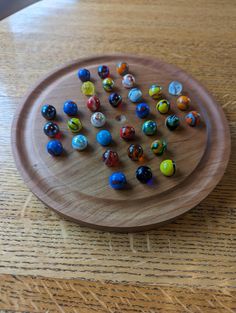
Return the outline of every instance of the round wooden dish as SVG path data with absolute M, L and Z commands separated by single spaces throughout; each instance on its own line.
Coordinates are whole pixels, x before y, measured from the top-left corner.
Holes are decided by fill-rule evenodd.
M 230 137 L 227 122 L 222 110 L 202 86 L 188 74 L 172 65 L 150 58 L 123 55 L 107 55 L 97 57 L 85 58 L 66 65 L 50 74 L 32 89 L 18 109 L 13 122 L 12 137 L 13 151 L 18 169 L 26 183 L 35 195 L 47 205 L 65 217 L 85 225 L 111 231 L 136 231 L 150 229 L 163 222 L 175 218 L 195 206 L 208 195 L 220 180 L 226 168 L 230 151 Z M 105 127 L 111 131 L 113 138 L 112 148 L 118 152 L 121 160 L 119 168 L 107 168 L 100 159 L 105 149 L 96 142 L 96 134 L 99 130 L 91 126 L 90 121 L 91 112 L 86 107 L 86 98 L 80 91 L 81 83 L 77 77 L 77 70 L 82 67 L 88 68 L 91 72 L 98 96 L 102 104 L 101 111 L 108 117 Z M 127 98 L 128 90 L 122 87 L 121 78 L 116 72 L 115 65 L 122 60 L 128 62 L 131 73 L 135 76 L 137 85 L 143 91 L 144 99 L 151 107 L 150 119 L 156 120 L 158 124 L 158 132 L 157 136 L 148 137 L 142 134 L 141 127 L 143 121 L 135 116 L 135 104 L 130 103 Z M 41 106 L 46 103 L 54 105 L 58 113 L 57 122 L 62 132 L 61 140 L 65 149 L 64 156 L 52 158 L 46 151 L 45 147 L 48 141 L 42 130 L 45 121 L 40 113 Z M 74 151 L 71 146 L 72 135 L 66 127 L 67 118 L 62 109 L 64 101 L 70 99 L 78 103 L 80 118 L 84 126 L 82 131 L 89 139 L 89 148 L 82 152 Z M 193 128 L 188 126 L 184 120 L 185 113 L 176 108 L 176 97 L 172 97 L 167 93 L 168 83 L 173 80 L 177 80 L 183 83 L 184 88 L 183 93 L 191 98 L 191 108 L 201 112 L 201 126 Z M 166 116 L 157 112 L 154 101 L 148 96 L 149 85 L 157 83 L 164 87 L 164 93 L 171 102 L 171 113 L 177 113 L 181 120 L 181 127 L 172 133 L 164 125 Z M 102 64 L 108 65 L 116 86 L 115 90 L 122 95 L 124 102 L 120 108 L 112 108 L 108 101 L 109 94 L 103 90 L 101 81 L 97 74 L 97 67 Z M 137 137 L 133 142 L 141 143 L 145 152 L 145 158 L 138 163 L 130 160 L 127 155 L 128 143 L 119 138 L 119 130 L 122 125 L 134 125 Z M 129 184 L 126 190 L 116 191 L 109 187 L 108 178 L 112 171 L 123 171 L 126 175 Z M 153 184 L 146 185 L 140 184 L 135 177 L 135 169 L 142 164 L 150 166 L 154 175 Z M 168 158 L 175 159 L 177 166 L 176 175 L 169 178 L 162 175 L 159 170 L 160 161 Z M 150 143 L 157 138 L 165 138 L 168 143 L 168 149 L 162 157 L 155 156 L 150 150 Z

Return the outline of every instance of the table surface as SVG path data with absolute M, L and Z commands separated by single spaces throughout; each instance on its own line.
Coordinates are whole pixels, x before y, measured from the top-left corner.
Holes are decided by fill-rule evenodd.
M 46 0 L 38 3 L 23 10 L 0 22 L 0 103 L 2 110 L 0 116 L 0 288 L 0 310 L 10 312 L 145 312 L 183 313 L 188 312 L 236 312 L 236 269 L 235 265 L 236 257 L 236 194 L 235 190 L 236 152 L 236 79 L 235 75 L 236 61 L 235 55 L 236 9 L 234 1 L 190 1 L 120 0 L 79 1 L 73 0 Z M 232 151 L 230 161 L 225 175 L 213 192 L 198 206 L 180 218 L 155 230 L 143 233 L 119 234 L 92 230 L 64 220 L 41 203 L 27 188 L 16 170 L 11 150 L 10 125 L 16 108 L 29 87 L 49 71 L 66 62 L 83 56 L 117 52 L 153 56 L 177 65 L 187 71 L 204 84 L 223 108 L 229 122 L 232 140 Z

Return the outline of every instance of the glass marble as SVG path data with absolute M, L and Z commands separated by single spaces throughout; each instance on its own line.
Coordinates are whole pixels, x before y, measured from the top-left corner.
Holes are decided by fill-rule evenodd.
M 119 62 L 116 66 L 117 73 L 122 76 L 126 75 L 129 71 L 129 67 L 127 63 L 125 62 Z
M 148 104 L 143 102 L 144 103 L 141 103 L 137 104 L 136 109 L 136 115 L 140 118 L 145 118 L 149 115 L 150 111 L 150 108 Z
M 170 94 L 174 96 L 179 96 L 181 93 L 183 89 L 183 87 L 181 83 L 177 81 L 172 81 L 169 85 L 168 90 L 169 94 Z
M 192 127 L 194 127 L 198 125 L 199 125 L 200 121 L 200 114 L 196 111 L 193 111 L 189 112 L 187 115 L 186 113 L 185 119 L 188 125 Z
M 88 145 L 88 141 L 86 136 L 79 134 L 81 135 L 74 136 L 72 139 L 72 145 L 73 149 L 78 150 L 80 151 L 85 150 Z
M 161 114 L 165 114 L 169 111 L 170 107 L 170 104 L 168 100 L 164 99 L 163 99 L 159 101 L 158 102 L 156 106 L 156 108 Z
M 147 166 L 140 166 L 136 171 L 136 177 L 138 181 L 144 184 L 145 184 L 151 181 L 153 174 L 152 176 L 152 172 L 151 169 Z
M 127 140 L 131 140 L 133 139 L 135 135 L 135 131 L 134 127 L 130 126 L 123 126 L 122 128 L 121 126 L 120 133 L 120 137 L 123 139 Z
M 140 89 L 138 88 L 133 88 L 129 91 L 128 98 L 129 100 L 134 103 L 139 102 L 142 98 L 142 93 Z
M 105 79 L 105 78 L 109 77 L 110 73 L 108 66 L 104 65 L 102 65 L 98 67 L 98 74 L 101 79 Z
M 64 113 L 65 113 L 70 116 L 74 116 L 78 113 L 78 109 L 77 105 L 74 101 L 70 100 L 67 100 L 64 104 L 63 109 Z
M 149 89 L 149 96 L 153 98 L 155 100 L 159 99 L 162 93 L 162 89 L 164 89 L 159 85 L 153 84 Z
M 102 130 L 97 133 L 96 138 L 97 141 L 100 145 L 105 146 L 109 145 L 111 143 L 112 139 L 111 133 L 107 130 Z
M 142 126 L 142 130 L 144 134 L 150 136 L 156 134 L 157 130 L 157 123 L 155 121 L 149 120 L 147 121 L 145 121 Z
M 119 162 L 119 157 L 117 152 L 110 150 L 106 150 L 103 155 L 103 160 L 104 164 L 108 166 L 109 167 L 117 166 Z
M 51 122 L 47 122 L 44 126 L 43 130 L 44 130 L 45 135 L 46 135 L 51 138 L 54 138 L 57 134 L 58 136 L 60 129 L 59 131 L 59 126 L 55 123 Z
M 47 105 L 43 105 L 41 109 L 41 113 L 44 118 L 48 120 L 50 120 L 55 119 L 56 115 L 56 110 L 54 106 L 46 104 Z
M 126 177 L 125 177 L 124 173 L 120 172 L 115 172 L 111 174 L 109 178 L 109 184 L 112 188 L 117 190 L 125 188 L 125 187 L 127 183 Z
M 122 103 L 122 99 L 121 95 L 120 95 L 117 93 L 111 93 L 109 97 L 109 102 L 113 107 L 117 107 Z
M 93 83 L 89 81 L 87 81 L 83 83 L 81 87 L 81 90 L 83 94 L 87 96 L 91 96 L 95 94 L 95 87 Z
M 82 128 L 82 124 L 80 120 L 81 119 L 75 118 L 70 118 L 72 119 L 68 120 L 67 125 L 69 130 L 71 130 L 71 132 L 75 133 L 79 132 Z
M 134 87 L 135 83 L 135 79 L 133 75 L 131 74 L 127 74 L 123 77 L 122 82 L 122 83 L 124 87 L 129 89 L 130 88 Z
M 48 142 L 46 147 L 49 154 L 53 156 L 60 156 L 63 152 L 64 149 L 63 148 L 62 144 L 59 140 L 55 139 L 53 139 Z
M 191 101 L 190 98 L 184 95 L 180 96 L 179 96 L 176 101 L 176 102 L 178 109 L 182 110 L 184 111 L 188 109 Z
M 91 96 L 87 101 L 87 106 L 90 111 L 95 112 L 99 110 L 100 108 L 100 102 L 99 98 L 95 95 L 93 96 Z
M 139 161 L 143 156 L 143 149 L 141 145 L 139 144 L 131 144 L 128 148 L 127 153 L 128 151 L 128 157 L 133 161 Z
M 166 141 L 164 140 L 159 139 L 154 141 L 153 141 L 151 145 L 151 149 L 154 154 L 157 155 L 161 156 L 163 154 L 167 147 Z
M 78 74 L 78 78 L 83 82 L 90 81 L 90 74 L 89 70 L 85 69 L 86 68 L 81 68 L 80 70 L 79 68 Z
M 165 176 L 173 176 L 175 174 L 176 170 L 176 165 L 174 161 L 172 160 L 166 160 L 162 161 L 160 165 L 160 169 L 161 173 Z
M 103 85 L 104 90 L 108 92 L 112 91 L 114 87 L 114 81 L 109 77 L 108 77 L 104 79 L 102 83 Z
M 169 116 L 168 116 L 165 121 L 165 124 L 168 129 L 172 131 L 174 130 L 180 125 L 180 121 L 178 116 L 174 114 Z
M 92 114 L 91 119 L 91 124 L 95 127 L 99 128 L 103 126 L 104 126 L 105 122 L 106 124 L 106 119 L 105 115 L 101 112 L 94 112 L 96 113 Z

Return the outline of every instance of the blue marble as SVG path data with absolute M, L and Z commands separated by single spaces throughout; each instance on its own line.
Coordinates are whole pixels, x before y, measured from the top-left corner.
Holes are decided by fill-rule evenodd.
M 115 189 L 120 190 L 118 189 L 123 189 L 127 183 L 125 175 L 121 172 L 114 172 L 109 178 L 109 183 L 112 188 Z
M 51 120 L 55 118 L 56 116 L 56 111 L 55 107 L 51 105 L 50 105 L 47 104 L 43 105 L 41 109 L 41 113 L 44 118 L 48 120 Z
M 50 155 L 55 156 L 60 156 L 63 152 L 63 148 L 62 144 L 59 140 L 55 139 L 54 140 L 50 140 L 47 144 L 47 150 Z
M 89 70 L 82 68 L 83 69 L 79 69 L 78 74 L 78 78 L 83 82 L 90 81 L 90 74 Z
M 128 97 L 130 101 L 134 103 L 139 102 L 142 98 L 142 93 L 140 89 L 138 88 L 132 88 L 129 92 Z
M 146 103 L 139 103 L 136 107 L 136 115 L 140 118 L 144 118 L 148 116 L 150 112 L 150 108 L 148 104 Z
M 177 81 L 172 81 L 169 85 L 168 89 L 169 93 L 170 94 L 174 96 L 177 96 L 181 94 L 183 87 L 181 83 Z
M 111 133 L 107 130 L 102 130 L 97 133 L 96 138 L 97 142 L 103 146 L 106 146 L 110 144 L 112 140 L 112 138 Z
M 74 101 L 70 100 L 67 100 L 64 104 L 63 109 L 64 113 L 65 113 L 70 116 L 74 116 L 78 113 L 78 109 L 77 105 Z
M 74 136 L 72 139 L 72 147 L 76 150 L 82 151 L 82 150 L 86 149 L 87 145 L 88 145 L 88 141 L 86 136 L 79 134 L 81 135 Z

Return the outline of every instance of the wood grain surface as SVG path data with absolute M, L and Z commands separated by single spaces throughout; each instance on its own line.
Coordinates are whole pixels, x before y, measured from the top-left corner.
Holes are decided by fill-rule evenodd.
M 110 1 L 56 1 L 47 0 L 34 5 L 0 22 L 0 103 L 2 110 L 0 117 L 0 273 L 0 309 L 4 312 L 179 312 L 235 312 L 235 284 L 236 195 L 235 191 L 236 151 L 235 28 L 235 1 L 180 1 Z M 89 56 L 92 52 L 101 53 L 124 52 L 149 55 L 177 65 L 196 77 L 213 95 L 224 110 L 230 125 L 232 144 L 232 151 L 229 165 L 225 175 L 214 191 L 197 207 L 177 220 L 154 231 L 136 234 L 115 234 L 92 230 L 64 220 L 47 208 L 31 194 L 16 171 L 10 145 L 10 126 L 14 112 L 29 86 L 52 68 L 79 57 Z
M 223 175 L 228 162 L 230 151 L 230 138 L 228 125 L 221 107 L 217 105 L 203 87 L 186 73 L 172 65 L 151 58 L 126 55 L 112 55 L 91 57 L 74 61 L 50 74 L 30 90 L 15 114 L 12 130 L 12 146 L 17 167 L 24 180 L 34 194 L 48 206 L 64 216 L 86 226 L 107 230 L 127 232 L 151 229 L 186 212 L 206 197 L 217 184 Z M 112 138 L 111 148 L 118 152 L 121 163 L 115 169 L 106 167 L 102 161 L 102 155 L 108 147 L 101 147 L 95 140 L 98 129 L 90 124 L 91 114 L 86 105 L 87 97 L 82 94 L 77 76 L 78 68 L 89 68 L 98 95 L 102 104 L 100 110 L 106 115 L 106 122 L 103 128 L 110 130 Z M 157 121 L 157 134 L 153 136 L 145 136 L 141 131 L 144 120 L 136 117 L 135 110 L 136 106 L 127 99 L 128 90 L 122 87 L 121 78 L 116 72 L 115 65 L 121 60 L 125 60 L 129 65 L 138 86 L 142 89 L 144 101 L 150 104 L 150 113 L 148 118 Z M 42 131 L 45 120 L 41 114 L 41 106 L 46 103 L 54 104 L 57 112 L 56 122 L 60 129 L 61 142 L 64 148 L 63 156 L 56 158 L 50 157 L 45 148 L 49 139 Z M 71 147 L 72 134 L 67 127 L 68 116 L 63 113 L 62 106 L 67 99 L 77 100 L 79 109 L 78 115 L 83 125 L 81 132 L 87 136 L 89 144 L 86 150 L 79 153 Z M 176 106 L 176 97 L 168 95 L 168 85 L 171 80 L 176 80 L 185 84 L 183 93 L 191 97 L 191 106 L 188 110 L 196 110 L 201 115 L 201 123 L 196 127 L 189 127 L 185 121 L 186 112 L 180 112 Z M 170 114 L 177 114 L 180 119 L 180 126 L 174 131 L 169 131 L 165 125 L 166 114 L 158 114 L 155 107 L 156 101 L 149 100 L 148 89 L 153 82 L 158 82 L 163 88 L 163 97 L 169 100 L 171 104 Z M 108 102 L 108 93 L 103 90 L 101 79 L 97 77 L 97 68 L 101 63 L 109 66 L 115 85 L 115 91 L 122 95 L 123 103 L 117 108 L 113 108 Z M 118 191 L 111 188 L 108 183 L 109 175 L 118 170 L 123 171 L 127 178 L 127 188 Z M 135 171 L 140 164 L 150 166 L 154 177 L 151 184 L 139 184 L 135 176 Z M 177 165 L 176 173 L 171 179 L 160 174 L 160 163 L 165 159 L 173 159 Z M 127 155 L 127 148 L 132 143 L 142 144 L 145 156 L 138 162 L 132 162 Z M 167 143 L 167 150 L 162 157 L 155 156 L 150 149 L 151 144 L 155 138 L 163 138 Z M 131 142 L 120 139 L 120 127 L 131 124 L 135 129 L 135 137 Z M 123 115 L 122 121 L 115 117 Z

